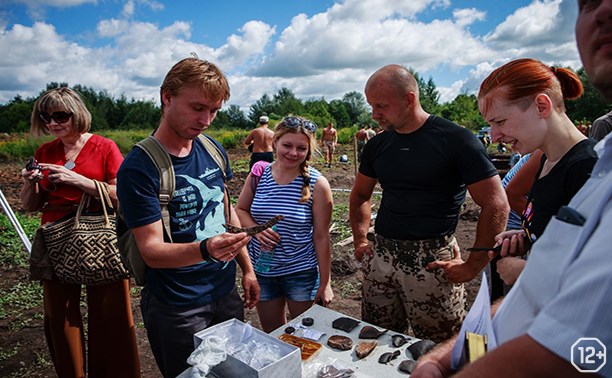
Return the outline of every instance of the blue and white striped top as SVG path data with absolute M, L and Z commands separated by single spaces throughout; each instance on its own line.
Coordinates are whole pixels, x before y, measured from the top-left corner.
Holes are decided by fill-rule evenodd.
M 286 185 L 279 185 L 272 176 L 270 165 L 264 171 L 257 187 L 250 211 L 254 220 L 260 224 L 277 215 L 284 215 L 284 219 L 276 225 L 276 232 L 280 234 L 281 238 L 274 251 L 274 256 L 271 262 L 269 271 L 256 273 L 269 277 L 289 274 L 307 270 L 318 267 L 313 238 L 313 217 L 312 210 L 314 186 L 321 173 L 309 166 L 311 197 L 307 202 L 299 202 L 302 191 L 303 179 L 301 175 L 296 177 L 292 182 Z M 249 254 L 255 267 L 258 260 L 261 244 L 254 236 L 248 246 Z

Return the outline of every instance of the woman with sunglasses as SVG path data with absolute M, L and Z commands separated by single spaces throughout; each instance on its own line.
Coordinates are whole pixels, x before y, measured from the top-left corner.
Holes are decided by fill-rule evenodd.
M 501 66 L 490 74 L 481 85 L 478 100 L 480 111 L 491 127 L 492 140 L 509 145 L 523 155 L 541 149 L 544 153 L 539 163 L 539 169 L 528 196 L 526 206 L 522 214 L 523 229 L 504 232 L 496 236 L 496 245 L 501 245 L 501 255 L 524 255 L 543 232 L 550 219 L 566 204 L 583 185 L 588 178 L 597 158 L 593 148 L 595 141 L 587 138 L 576 128 L 565 112 L 564 99 L 577 99 L 583 92 L 581 81 L 570 69 L 550 67 L 534 59 L 518 59 Z M 497 264 L 498 271 L 506 284 L 512 285 L 516 280 L 527 261 L 516 258 L 503 258 Z
M 280 121 L 275 129 L 273 145 L 276 156 L 275 161 L 265 168 L 256 187 L 251 186 L 251 174 L 247 177 L 238 201 L 236 211 L 243 227 L 251 227 L 263 223 L 277 215 L 285 216 L 274 228 L 269 228 L 254 236 L 248 247 L 261 289 L 261 297 L 257 309 L 263 330 L 270 332 L 286 323 L 286 305 L 292 318 L 306 311 L 315 302 L 325 306 L 334 298 L 331 286 L 331 244 L 329 232 L 333 203 L 331 189 L 326 178 L 309 164 L 317 145 L 315 124 L 307 119 L 290 116 Z
M 41 211 L 41 224 L 54 222 L 75 211 L 85 192 L 97 196 L 98 192 L 93 180 L 107 182 L 112 200 L 116 203 L 116 175 L 123 158 L 117 146 L 113 141 L 90 133 L 91 115 L 79 95 L 72 89 L 64 87 L 48 90 L 35 103 L 31 118 L 31 133 L 36 136 L 43 135 L 53 135 L 55 139 L 39 147 L 35 154 L 35 163 L 21 172 L 24 182 L 20 197 L 27 211 Z M 105 285 L 97 286 L 86 285 L 88 313 L 87 352 L 80 306 L 82 284 L 63 284 L 55 275 L 50 279 L 43 279 L 44 329 L 47 342 L 57 375 L 61 378 L 68 377 L 140 377 L 140 367 L 134 323 L 131 310 L 128 278 Z

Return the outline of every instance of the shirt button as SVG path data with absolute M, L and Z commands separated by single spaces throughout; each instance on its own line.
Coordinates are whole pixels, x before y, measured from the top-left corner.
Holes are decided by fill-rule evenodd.
M 598 173 L 598 177 L 603 178 L 606 174 L 607 173 L 606 170 L 602 170 Z

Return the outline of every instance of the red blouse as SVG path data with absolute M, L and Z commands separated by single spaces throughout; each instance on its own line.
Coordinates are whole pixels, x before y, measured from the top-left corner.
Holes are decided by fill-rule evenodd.
M 114 141 L 94 134 L 87 141 L 78 155 L 72 170 L 88 178 L 103 182 L 108 182 L 116 178 L 117 172 L 123 160 L 122 154 Z M 45 202 L 52 207 L 61 207 L 78 206 L 83 194 L 82 190 L 72 185 L 58 184 L 51 183 L 47 177 L 47 171 L 43 170 L 44 177 L 40 183 L 40 194 Z M 59 138 L 39 146 L 35 154 L 36 160 L 40 163 L 48 163 L 62 165 L 66 163 L 63 143 Z M 68 210 L 62 211 L 46 211 L 43 207 L 41 224 L 55 221 L 72 212 Z

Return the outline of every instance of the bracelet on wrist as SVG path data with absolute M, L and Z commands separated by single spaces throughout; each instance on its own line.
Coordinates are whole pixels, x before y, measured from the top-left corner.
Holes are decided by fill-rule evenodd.
M 221 262 L 210 255 L 207 249 L 207 240 L 209 239 L 205 239 L 201 241 L 199 245 L 201 256 L 204 261 L 208 261 L 217 263 Z

